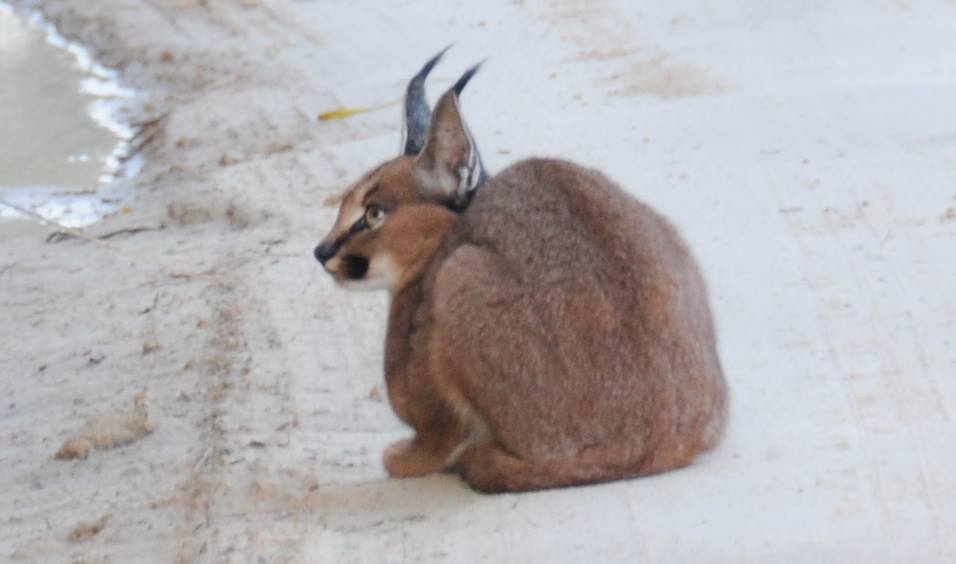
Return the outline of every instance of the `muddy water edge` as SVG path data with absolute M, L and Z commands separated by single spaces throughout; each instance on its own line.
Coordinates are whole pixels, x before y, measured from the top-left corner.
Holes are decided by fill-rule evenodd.
M 35 218 L 25 217 L 18 209 L 23 209 L 68 227 L 83 227 L 120 210 L 128 196 L 112 184 L 118 173 L 130 174 L 135 166 L 124 166 L 124 158 L 132 131 L 116 118 L 118 104 L 134 94 L 118 85 L 114 73 L 96 64 L 81 47 L 66 41 L 50 26 L 33 14 L 16 12 L 0 1 L 0 199 L 0 239 L 49 229 L 38 224 Z

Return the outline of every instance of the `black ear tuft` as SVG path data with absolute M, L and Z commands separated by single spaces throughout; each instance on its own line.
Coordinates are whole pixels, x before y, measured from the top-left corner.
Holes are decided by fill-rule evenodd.
M 425 94 L 425 81 L 432 70 L 452 45 L 448 45 L 428 61 L 411 80 L 407 87 L 404 105 L 404 118 L 402 155 L 414 155 L 420 152 L 425 143 L 430 121 L 431 112 L 428 106 Z
M 465 72 L 458 80 L 452 88 L 456 95 L 460 97 L 463 90 L 474 75 L 478 72 L 485 61 L 483 60 L 467 70 Z

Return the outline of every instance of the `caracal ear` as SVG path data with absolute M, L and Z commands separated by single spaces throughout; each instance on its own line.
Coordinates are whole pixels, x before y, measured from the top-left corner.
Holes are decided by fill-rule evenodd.
M 442 95 L 433 111 L 426 143 L 415 163 L 415 174 L 422 187 L 456 209 L 464 209 L 475 191 L 487 179 L 478 150 L 461 114 L 459 96 L 464 87 L 479 68 L 480 64 L 467 71 L 452 88 Z

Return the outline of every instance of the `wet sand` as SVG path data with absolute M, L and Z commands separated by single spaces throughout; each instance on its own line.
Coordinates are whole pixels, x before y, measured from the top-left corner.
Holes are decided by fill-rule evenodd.
M 109 112 L 110 96 L 96 95 L 116 91 L 111 81 L 81 68 L 74 54 L 49 42 L 45 31 L 36 25 L 31 25 L 7 9 L 0 8 L 0 125 L 0 197 L 71 226 L 89 224 L 110 208 L 96 193 L 98 187 L 109 178 L 110 157 L 121 139 L 92 116 Z M 18 214 L 0 203 L 0 221 Z M 0 224 L 0 235 L 16 228 Z

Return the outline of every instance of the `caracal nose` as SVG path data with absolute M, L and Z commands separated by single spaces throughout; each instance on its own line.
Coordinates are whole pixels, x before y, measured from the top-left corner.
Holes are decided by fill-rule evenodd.
M 314 254 L 315 258 L 323 265 L 335 255 L 336 249 L 334 242 L 324 242 L 315 247 Z

